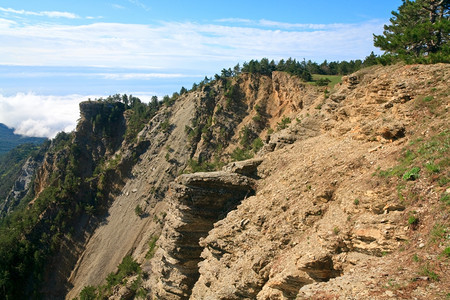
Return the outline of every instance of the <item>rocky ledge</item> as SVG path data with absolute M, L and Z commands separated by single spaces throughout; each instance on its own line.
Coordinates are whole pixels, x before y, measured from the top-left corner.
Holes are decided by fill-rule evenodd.
M 252 160 L 245 163 L 225 167 L 223 171 L 204 173 L 184 174 L 178 177 L 171 185 L 168 193 L 169 209 L 165 225 L 158 243 L 159 247 L 155 255 L 154 264 L 152 268 L 152 277 L 156 278 L 152 289 L 157 297 L 161 299 L 188 299 L 193 286 L 199 277 L 198 264 L 201 260 L 200 255 L 203 249 L 199 244 L 200 240 L 205 237 L 212 228 L 214 223 L 223 218 L 245 198 L 254 194 L 255 188 L 255 180 L 248 176 L 254 176 L 257 167 L 262 161 L 258 160 Z

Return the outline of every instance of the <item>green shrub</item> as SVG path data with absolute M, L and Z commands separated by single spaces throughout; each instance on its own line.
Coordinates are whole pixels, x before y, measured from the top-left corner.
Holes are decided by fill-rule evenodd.
M 415 216 L 410 216 L 408 219 L 408 224 L 410 225 L 414 225 L 418 223 L 419 219 Z
M 139 205 L 140 204 L 136 205 L 135 210 L 135 214 L 139 217 L 143 217 L 141 216 L 145 213 L 144 212 L 141 206 Z
M 169 119 L 167 119 L 161 123 L 161 128 L 165 133 L 169 132 L 171 128 L 171 123 L 170 125 Z
M 240 161 L 249 159 L 253 157 L 253 153 L 249 150 L 247 150 L 244 148 L 237 147 L 231 154 L 231 157 L 232 161 Z
M 402 178 L 405 180 L 409 180 L 413 181 L 419 178 L 420 167 L 414 167 L 413 168 L 405 173 Z
M 288 117 L 283 117 L 281 121 L 277 123 L 277 130 L 281 130 L 287 128 L 288 124 L 292 123 L 291 122 L 291 119 Z
M 84 287 L 82 291 L 80 293 L 80 300 L 95 300 L 97 297 L 96 288 L 90 285 L 89 285 L 85 287 Z
M 156 250 L 156 243 L 158 239 L 158 237 L 153 235 L 148 243 L 149 245 L 149 249 L 145 257 L 148 259 L 151 259 L 153 257 Z
M 336 235 L 338 235 L 340 231 L 340 230 L 337 226 L 333 228 L 333 233 Z
M 253 152 L 256 153 L 261 149 L 264 145 L 263 141 L 259 137 L 254 140 L 253 139 L 252 148 Z
M 328 78 L 326 77 L 324 78 L 320 78 L 315 81 L 315 85 L 320 86 L 328 86 L 328 84 L 332 81 Z
M 447 247 L 443 250 L 442 255 L 443 255 L 448 258 L 450 258 L 450 247 Z

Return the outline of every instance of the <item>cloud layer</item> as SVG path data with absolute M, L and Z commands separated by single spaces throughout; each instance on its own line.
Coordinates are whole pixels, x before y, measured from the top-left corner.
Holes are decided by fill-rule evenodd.
M 209 24 L 201 24 L 189 22 L 166 22 L 155 25 L 109 23 L 94 23 L 86 25 L 70 25 L 42 24 L 28 25 L 0 19 L 0 38 L 3 42 L 0 51 L 0 64 L 19 65 L 50 65 L 55 66 L 70 65 L 79 66 L 136 67 L 171 69 L 177 68 L 202 70 L 228 66 L 228 64 L 250 59 L 266 57 L 277 59 L 290 57 L 303 58 L 319 61 L 363 58 L 373 50 L 372 34 L 381 31 L 383 25 L 381 21 L 373 21 L 357 24 L 292 24 L 261 20 L 255 23 L 241 19 L 242 26 L 228 25 L 222 21 Z
M 42 16 L 52 18 L 63 18 L 74 19 L 81 18 L 77 15 L 69 12 L 51 11 L 46 11 L 38 12 L 22 10 L 17 10 L 10 8 L 6 8 L 0 7 L 0 11 L 2 12 L 28 16 Z
M 30 93 L 27 94 L 19 93 L 17 95 L 6 97 L 0 94 L 0 122 L 16 129 L 14 133 L 30 136 L 49 137 L 53 137 L 60 131 L 71 131 L 75 128 L 77 119 L 79 118 L 79 110 L 78 103 L 88 98 L 77 95 L 73 95 L 60 97 L 54 96 L 41 96 Z

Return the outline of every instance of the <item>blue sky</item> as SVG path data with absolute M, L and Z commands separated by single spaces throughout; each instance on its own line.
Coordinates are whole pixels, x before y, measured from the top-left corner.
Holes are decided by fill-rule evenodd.
M 290 57 L 315 61 L 362 59 L 372 51 L 379 53 L 373 46 L 372 33 L 382 33 L 383 24 L 388 22 L 392 11 L 397 9 L 402 0 L 388 0 L 306 1 L 302 0 L 254 1 L 180 1 L 111 0 L 39 1 L 2 0 L 0 6 L 0 122 L 17 129 L 20 134 L 53 136 L 58 130 L 70 130 L 74 128 L 78 114 L 78 103 L 90 97 L 98 97 L 116 93 L 126 93 L 140 96 L 145 102 L 153 95 L 161 96 L 178 91 L 183 86 L 188 88 L 206 76 L 212 76 L 221 70 L 252 59 L 268 58 L 277 60 Z

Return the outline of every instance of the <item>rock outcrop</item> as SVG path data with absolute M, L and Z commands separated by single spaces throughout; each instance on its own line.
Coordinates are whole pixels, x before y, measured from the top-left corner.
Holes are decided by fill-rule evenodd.
M 29 191 L 32 180 L 36 170 L 41 165 L 42 161 L 29 158 L 22 167 L 18 177 L 15 182 L 13 187 L 4 202 L 0 203 L 0 216 L 5 215 L 12 211 L 16 207 Z
M 259 181 L 255 196 L 247 198 L 225 218 L 217 222 L 200 244 L 204 248 L 199 266 L 200 277 L 194 286 L 190 299 L 380 299 L 411 296 L 424 297 L 424 292 L 413 287 L 406 271 L 399 271 L 413 268 L 406 262 L 412 258 L 402 255 L 408 241 L 418 239 L 405 220 L 420 207 L 424 218 L 435 218 L 430 211 L 439 210 L 436 195 L 426 188 L 420 192 L 424 197 L 420 204 L 408 201 L 400 190 L 406 188 L 401 181 L 397 187 L 376 175 L 379 168 L 388 168 L 396 163 L 396 154 L 412 140 L 411 135 L 426 129 L 416 122 L 426 116 L 428 111 L 416 111 L 429 91 L 427 87 L 430 81 L 436 82 L 432 74 L 441 74 L 434 88 L 441 105 L 434 113 L 442 119 L 432 121 L 435 132 L 445 135 L 449 128 L 441 121 L 449 116 L 444 103 L 449 101 L 442 82 L 449 79 L 448 66 L 433 66 L 399 67 L 365 70 L 349 77 L 327 98 L 317 100 L 320 106 L 300 112 L 297 118 L 301 121 L 270 137 L 263 163 L 258 169 Z M 445 262 L 435 268 L 441 268 L 445 283 L 439 288 L 430 288 L 425 293 L 437 299 L 443 296 L 449 283 Z M 303 124 L 310 124 L 311 117 L 317 125 L 311 135 L 296 134 Z M 389 280 L 403 282 L 394 290 L 390 290 Z M 445 248 L 444 242 L 437 251 L 430 249 L 432 258 Z M 421 237 L 416 244 L 422 249 L 425 245 Z M 430 222 L 440 224 L 444 219 Z M 417 251 L 413 245 L 410 251 Z
M 255 181 L 247 176 L 231 172 L 220 171 L 216 172 L 187 174 L 179 176 L 171 185 L 168 196 L 169 206 L 168 216 L 159 241 L 159 248 L 154 259 L 155 263 L 151 277 L 155 279 L 153 291 L 156 297 L 164 299 L 187 299 L 199 275 L 198 264 L 201 260 L 200 255 L 202 248 L 199 244 L 200 240 L 207 236 L 209 230 L 213 228 L 213 224 L 226 216 L 228 212 L 232 210 L 244 199 L 254 193 Z M 262 163 L 254 160 L 240 165 L 246 167 L 237 170 L 255 170 L 257 164 Z M 236 165 L 224 169 L 236 170 Z M 245 220 L 239 226 L 246 226 Z

